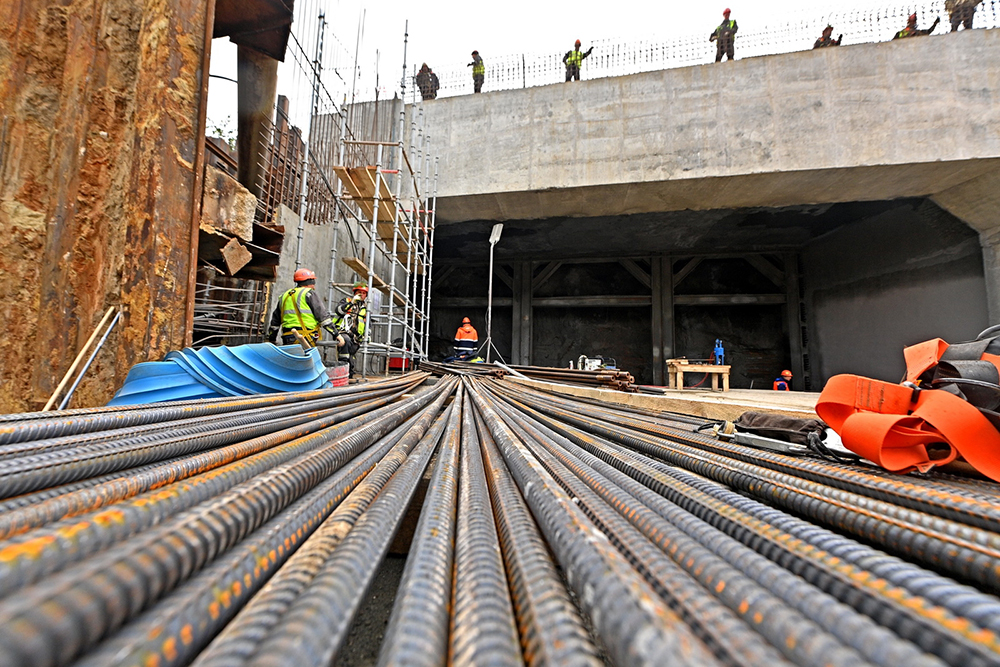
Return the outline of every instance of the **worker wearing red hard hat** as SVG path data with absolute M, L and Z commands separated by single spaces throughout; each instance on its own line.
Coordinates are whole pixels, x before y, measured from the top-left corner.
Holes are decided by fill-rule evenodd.
M 353 283 L 352 295 L 341 300 L 336 307 L 332 322 L 336 332 L 335 342 L 338 346 L 338 358 L 341 362 L 350 364 L 349 376 L 353 378 L 355 369 L 354 356 L 360 347 L 365 335 L 367 322 L 366 300 L 368 293 L 368 283 L 362 280 Z
M 469 317 L 464 317 L 461 325 L 456 332 L 454 342 L 455 354 L 452 358 L 456 360 L 465 360 L 473 357 L 478 346 L 478 333 L 471 323 Z
M 283 294 L 273 312 L 268 333 L 268 340 L 274 340 L 280 330 L 283 344 L 295 344 L 298 340 L 297 333 L 314 347 L 320 339 L 320 327 L 327 329 L 331 334 L 335 334 L 332 324 L 332 319 L 324 304 L 315 291 L 316 274 L 308 268 L 298 268 L 292 276 L 296 286 Z
M 900 39 L 918 36 L 925 36 L 931 34 L 940 22 L 940 17 L 937 17 L 930 28 L 922 30 L 917 29 L 917 14 L 913 13 L 908 18 L 906 27 L 902 30 L 896 33 L 893 39 Z
M 474 83 L 474 93 L 481 93 L 483 84 L 485 79 L 485 65 L 482 58 L 479 54 L 478 50 L 473 50 L 471 56 L 472 54 L 473 61 L 467 65 L 473 67 L 472 71 Z
M 776 391 L 791 391 L 791 383 L 793 375 L 790 370 L 783 370 L 778 378 L 774 382 L 773 389 Z
M 584 59 L 590 55 L 593 50 L 593 45 L 585 52 L 581 52 L 581 42 L 578 38 L 575 42 L 574 49 L 567 52 L 564 56 L 563 61 L 566 67 L 566 82 L 573 80 L 579 81 L 582 64 Z
M 715 30 L 710 36 L 710 41 L 715 41 L 717 44 L 717 53 L 715 62 L 720 62 L 723 58 L 723 56 L 727 56 L 730 61 L 734 59 L 734 46 L 735 36 L 738 30 L 737 24 L 735 20 L 731 20 L 731 10 L 727 7 L 723 13 L 724 20 Z

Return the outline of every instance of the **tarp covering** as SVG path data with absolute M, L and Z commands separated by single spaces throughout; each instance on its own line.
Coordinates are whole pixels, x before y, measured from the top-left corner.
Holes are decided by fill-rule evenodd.
M 193 399 L 310 390 L 329 386 L 329 380 L 318 350 L 313 347 L 307 355 L 299 345 L 278 346 L 268 343 L 230 347 L 224 346 L 215 347 L 191 348 L 170 352 L 163 361 L 138 363 L 130 370 L 122 387 L 108 405 L 115 406 Z

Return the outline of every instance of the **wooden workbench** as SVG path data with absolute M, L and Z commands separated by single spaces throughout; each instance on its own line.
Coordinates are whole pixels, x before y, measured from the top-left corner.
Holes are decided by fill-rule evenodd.
M 684 374 L 689 373 L 707 374 L 711 375 L 712 391 L 719 391 L 719 377 L 722 376 L 723 392 L 730 392 L 730 365 L 723 365 L 692 363 L 686 359 L 671 359 L 666 361 L 668 373 L 668 386 L 672 389 L 684 390 Z

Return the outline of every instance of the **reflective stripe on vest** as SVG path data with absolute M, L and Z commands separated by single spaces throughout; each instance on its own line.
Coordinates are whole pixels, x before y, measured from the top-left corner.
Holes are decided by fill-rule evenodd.
M 352 313 L 341 316 L 335 314 L 332 318 L 332 325 L 339 331 L 351 330 L 352 333 L 356 333 L 359 337 L 363 337 L 365 332 L 365 322 L 367 315 L 367 307 L 363 305 L 358 313 Z
M 574 49 L 569 55 L 566 62 L 567 66 L 574 66 L 578 68 L 582 66 L 583 56 L 582 52 Z
M 300 330 L 304 329 L 311 333 L 318 330 L 318 322 L 307 304 L 306 297 L 308 292 L 313 287 L 301 287 L 291 289 L 282 296 L 282 327 L 286 332 L 296 329 Z M 298 305 L 298 311 L 295 310 Z M 301 321 L 299 315 L 301 313 Z

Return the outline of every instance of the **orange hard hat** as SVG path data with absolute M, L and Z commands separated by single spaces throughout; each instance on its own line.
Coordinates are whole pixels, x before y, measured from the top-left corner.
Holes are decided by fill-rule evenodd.
M 781 376 L 785 376 L 792 377 L 793 375 L 791 371 L 789 370 L 784 370 L 781 372 Z
M 293 276 L 293 280 L 296 282 L 301 282 L 309 280 L 315 280 L 316 276 L 313 271 L 305 268 L 301 268 L 296 270 Z
M 576 47 L 581 45 L 581 42 L 578 38 L 575 42 Z
M 463 324 L 467 324 L 471 323 L 470 319 L 468 317 L 464 317 L 462 321 Z

